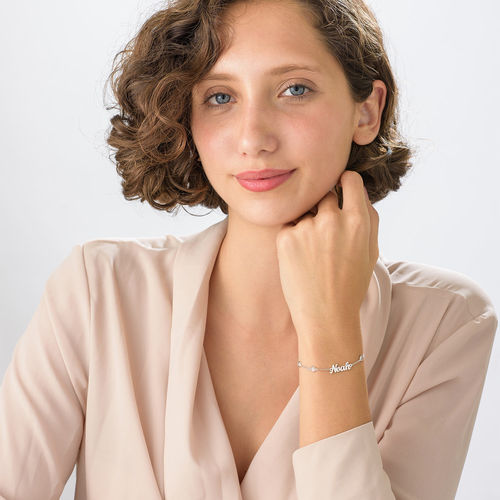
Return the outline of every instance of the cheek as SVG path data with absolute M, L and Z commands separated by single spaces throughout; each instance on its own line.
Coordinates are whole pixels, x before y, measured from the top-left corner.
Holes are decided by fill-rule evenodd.
M 328 158 L 337 160 L 342 163 L 346 154 L 349 155 L 352 138 L 351 123 L 344 110 L 336 110 L 331 107 L 323 106 L 315 109 L 310 113 L 295 120 L 290 123 L 291 144 L 309 158 L 314 159 Z
M 191 131 L 195 145 L 202 160 L 203 158 L 207 159 L 220 155 L 225 144 L 227 148 L 227 131 L 223 124 L 217 124 L 212 121 L 205 119 L 198 119 L 196 115 L 194 115 L 191 124 Z

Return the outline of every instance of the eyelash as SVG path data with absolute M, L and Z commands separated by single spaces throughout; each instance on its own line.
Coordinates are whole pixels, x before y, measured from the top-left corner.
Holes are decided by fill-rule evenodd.
M 310 91 L 300 96 L 286 96 L 300 101 L 307 97 L 306 96 L 314 91 L 307 86 L 299 83 L 293 83 L 283 90 L 285 91 L 295 86 L 302 87 Z M 212 94 L 205 99 L 204 104 L 208 107 L 214 108 L 218 107 L 222 107 L 230 103 L 216 104 L 210 104 L 208 101 L 213 97 L 217 95 L 230 95 L 223 92 L 217 92 Z

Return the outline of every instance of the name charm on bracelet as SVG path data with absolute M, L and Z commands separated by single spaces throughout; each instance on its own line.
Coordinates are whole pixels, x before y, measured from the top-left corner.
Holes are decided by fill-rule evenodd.
M 319 368 L 315 366 L 308 367 L 303 365 L 299 360 L 297 364 L 298 367 L 306 368 L 312 372 L 323 371 L 327 371 L 331 374 L 333 373 L 337 373 L 351 370 L 352 367 L 358 363 L 364 360 L 364 354 L 361 354 L 359 359 L 353 363 L 346 362 L 344 365 L 339 366 L 338 363 L 334 364 L 329 368 Z

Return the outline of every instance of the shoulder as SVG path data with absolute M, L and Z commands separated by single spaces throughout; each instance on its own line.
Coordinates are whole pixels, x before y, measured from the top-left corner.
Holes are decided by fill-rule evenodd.
M 139 257 L 143 257 L 152 256 L 160 253 L 164 254 L 175 252 L 183 240 L 179 237 L 169 234 L 164 236 L 152 237 L 140 237 L 128 238 L 116 237 L 92 239 L 83 242 L 77 246 L 82 247 L 86 260 L 105 259 L 125 258 L 132 255 Z
M 182 240 L 180 237 L 169 234 L 163 236 L 153 237 L 119 238 L 121 237 L 92 239 L 84 242 L 79 245 L 82 249 L 86 265 L 91 265 L 101 263 L 109 263 L 132 260 L 139 263 L 158 258 L 171 256 L 175 254 Z
M 175 256 L 179 247 L 182 242 L 182 238 L 169 234 L 164 236 L 152 237 L 122 238 L 118 237 L 91 239 L 74 245 L 51 274 L 47 282 L 49 288 L 54 287 L 61 290 L 67 287 L 71 289 L 79 288 L 81 292 L 86 288 L 88 296 L 95 289 L 103 286 L 105 282 L 120 276 L 129 280 L 135 277 L 145 279 L 149 276 L 160 274 L 165 281 L 170 282 Z
M 465 313 L 471 319 L 488 312 L 496 316 L 496 312 L 491 299 L 482 287 L 473 278 L 454 270 L 413 261 L 398 261 L 381 258 L 389 274 L 392 286 L 393 299 L 399 295 L 413 299 L 415 307 L 423 301 L 431 305 L 441 303 L 453 303 L 463 308 Z
M 433 352 L 444 353 L 475 353 L 483 363 L 489 356 L 498 325 L 498 316 L 491 299 L 480 285 L 472 278 L 462 273 L 450 269 L 412 261 L 392 261 L 381 257 L 389 274 L 391 282 L 391 296 L 387 332 L 388 341 L 393 344 L 402 359 L 415 359 L 419 364 Z

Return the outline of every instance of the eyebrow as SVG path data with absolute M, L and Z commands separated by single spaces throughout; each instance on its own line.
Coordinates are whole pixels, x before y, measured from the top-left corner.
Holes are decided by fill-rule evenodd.
M 270 69 L 266 74 L 273 76 L 281 75 L 285 73 L 297 70 L 303 70 L 311 72 L 320 72 L 320 68 L 317 66 L 312 66 L 292 64 L 288 64 L 280 66 Z M 212 73 L 202 78 L 202 81 L 209 80 L 233 80 L 237 79 L 232 75 L 227 73 Z

